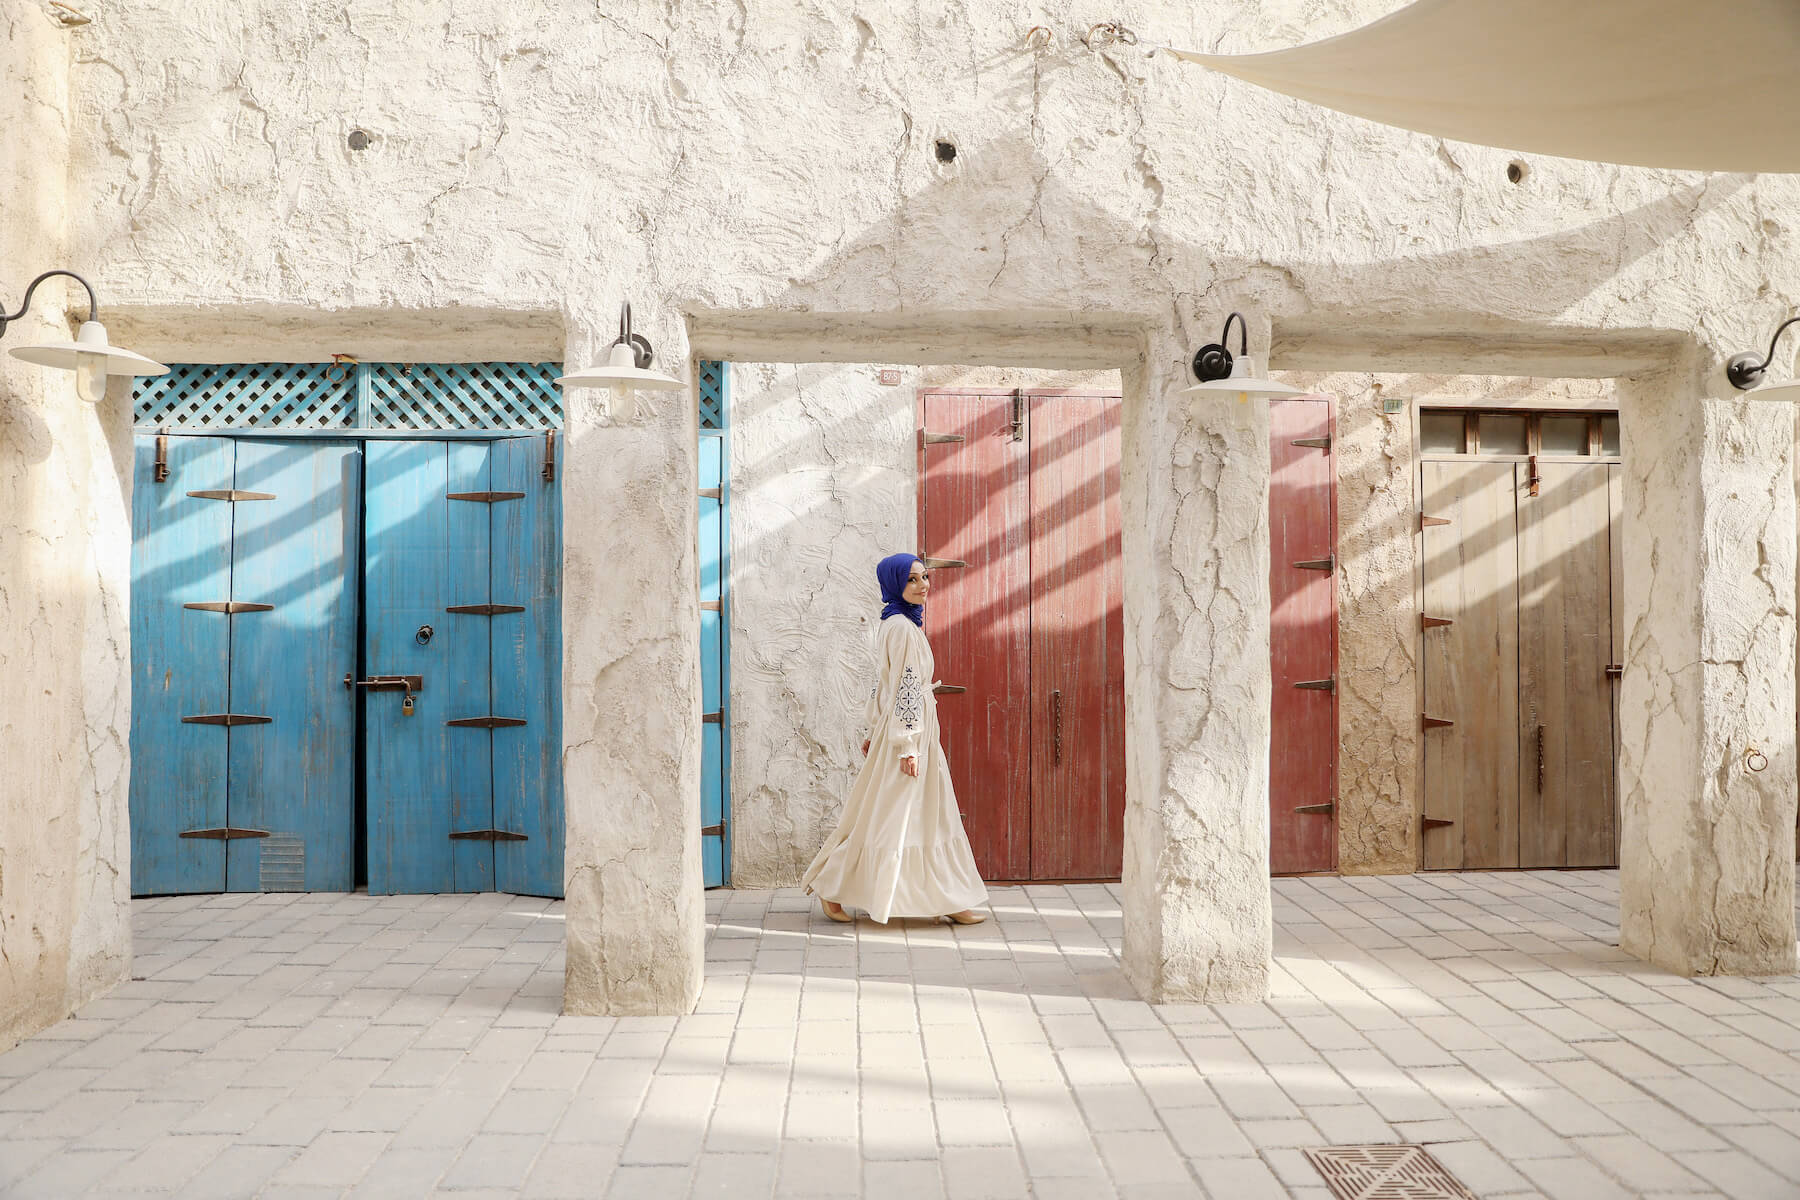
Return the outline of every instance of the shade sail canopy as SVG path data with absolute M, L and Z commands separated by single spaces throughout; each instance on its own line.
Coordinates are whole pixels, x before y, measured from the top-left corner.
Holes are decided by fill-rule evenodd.
M 1355 116 L 1431 135 L 1527 152 L 1639 166 L 1733 172 L 1800 172 L 1800 0 L 1421 0 L 1350 33 L 1279 51 L 1238 56 L 1171 50 L 1172 54 L 1269 89 Z

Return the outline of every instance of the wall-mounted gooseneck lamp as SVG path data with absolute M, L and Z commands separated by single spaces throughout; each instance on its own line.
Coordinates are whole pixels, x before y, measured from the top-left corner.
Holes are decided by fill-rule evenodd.
M 1772 360 L 1777 343 L 1785 330 L 1800 321 L 1800 315 L 1784 321 L 1776 330 L 1767 352 L 1760 359 L 1752 352 L 1739 353 L 1728 360 L 1726 367 L 1727 378 L 1734 388 L 1744 391 L 1757 390 L 1754 398 L 1765 400 L 1800 400 L 1800 380 L 1791 380 L 1768 387 L 1759 387 Z
M 110 345 L 105 328 L 97 319 L 97 303 L 93 287 L 81 276 L 66 270 L 52 270 L 39 275 L 29 283 L 18 311 L 10 314 L 0 313 L 0 336 L 8 324 L 22 317 L 30 307 L 35 289 L 47 279 L 56 276 L 66 276 L 81 284 L 89 298 L 89 315 L 80 327 L 75 342 L 48 343 L 15 347 L 11 351 L 13 356 L 38 365 L 73 370 L 76 374 L 77 394 L 87 403 L 97 403 L 104 398 L 107 376 L 149 376 L 166 374 L 169 368 L 134 352 Z
M 605 363 L 560 376 L 557 382 L 566 387 L 606 387 L 612 392 L 607 414 L 615 416 L 626 395 L 641 390 L 675 390 L 685 386 L 681 380 L 650 369 L 654 356 L 650 342 L 632 330 L 630 302 L 622 303 L 619 334 L 612 345 Z M 634 416 L 644 416 L 641 406 L 634 406 Z
M 1219 342 L 1203 346 L 1195 355 L 1191 368 L 1199 382 L 1184 389 L 1180 394 L 1197 399 L 1234 396 L 1236 401 L 1229 406 L 1233 419 L 1242 426 L 1250 423 L 1250 397 L 1286 396 L 1307 394 L 1304 390 L 1261 377 L 1247 347 L 1247 323 L 1241 314 L 1234 311 L 1227 318 Z M 1227 349 L 1232 322 L 1237 321 L 1240 332 L 1240 348 L 1235 356 Z

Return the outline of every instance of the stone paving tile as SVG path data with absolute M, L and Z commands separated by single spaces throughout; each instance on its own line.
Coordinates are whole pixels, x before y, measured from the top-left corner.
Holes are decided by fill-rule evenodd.
M 1595 871 L 1276 880 L 1276 961 L 1267 1004 L 1147 1006 L 1124 984 L 1116 885 L 994 888 L 992 923 L 964 929 L 915 921 L 837 927 L 796 891 L 708 893 L 708 972 L 696 1013 L 680 1018 L 561 1018 L 561 905 L 510 896 L 236 895 L 153 899 L 134 904 L 137 978 L 0 1057 L 0 1196 L 654 1196 L 1080 1197 L 1328 1198 L 1303 1149 L 1322 1144 L 1422 1141 L 1480 1197 L 1800 1196 L 1800 979 L 1678 979 L 1616 949 L 1617 873 Z

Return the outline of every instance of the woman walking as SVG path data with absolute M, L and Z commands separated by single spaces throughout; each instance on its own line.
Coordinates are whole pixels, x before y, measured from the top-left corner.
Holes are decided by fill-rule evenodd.
M 923 628 L 924 606 L 931 582 L 921 559 L 909 553 L 884 558 L 875 568 L 885 605 L 876 639 L 878 677 L 865 707 L 864 763 L 854 783 L 839 824 L 804 875 L 803 887 L 820 896 L 828 918 L 848 923 L 847 904 L 864 910 L 882 924 L 892 917 L 947 917 L 959 924 L 975 924 L 987 918 L 970 910 L 987 899 L 961 820 L 939 738 L 933 681 L 934 659 Z

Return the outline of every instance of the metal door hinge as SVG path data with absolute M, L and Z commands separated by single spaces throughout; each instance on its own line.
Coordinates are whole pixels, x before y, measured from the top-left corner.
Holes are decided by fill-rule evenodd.
M 221 601 L 217 602 L 189 602 L 182 605 L 184 609 L 232 614 L 248 612 L 274 611 L 274 605 L 263 603 L 232 601 Z
M 450 840 L 477 840 L 514 842 L 530 840 L 528 835 L 490 828 L 491 829 L 472 830 L 451 832 L 448 836 Z
M 722 601 L 716 600 L 703 600 L 699 602 L 700 610 L 704 612 L 722 612 Z
M 1421 530 L 1431 527 L 1442 526 L 1446 526 L 1452 523 L 1450 519 L 1429 516 L 1421 514 L 1419 518 L 1419 522 Z
M 718 500 L 722 500 L 722 488 L 716 487 L 710 488 L 701 488 L 698 492 L 698 497 Z
M 1427 630 L 1434 628 L 1454 625 L 1454 619 L 1434 617 L 1421 613 L 1421 628 Z
M 451 500 L 487 503 L 524 498 L 525 493 L 516 491 L 480 491 L 461 493 L 449 493 L 446 498 Z
M 526 719 L 486 716 L 446 720 L 445 726 L 493 729 L 498 728 L 523 727 L 528 724 Z
M 270 836 L 269 831 L 246 828 L 231 827 L 227 826 L 196 829 L 181 832 L 178 837 L 190 839 L 225 840 L 259 838 L 266 838 Z
M 1292 686 L 1299 689 L 1318 690 L 1330 692 L 1335 692 L 1335 677 L 1325 679 L 1294 682 Z
M 1422 833 L 1433 829 L 1454 826 L 1456 821 L 1448 819 L 1433 818 L 1422 815 L 1420 819 Z
M 444 611 L 448 613 L 455 613 L 477 615 L 493 615 L 522 612 L 526 611 L 524 606 L 488 603 L 482 604 L 447 606 Z
M 1622 678 L 1624 668 L 1623 664 L 1608 664 L 1604 669 L 1605 676 L 1610 679 L 1617 679 Z
M 929 570 L 966 568 L 969 564 L 965 561 L 933 558 L 921 555 L 921 562 Z
M 1421 715 L 1421 722 L 1422 728 L 1427 730 L 1435 728 L 1451 727 L 1456 723 L 1452 720 L 1432 717 L 1428 715 Z
M 1293 812 L 1297 814 L 1317 814 L 1330 815 L 1335 811 L 1335 805 L 1332 801 L 1327 803 L 1301 806 L 1294 808 Z
M 1290 445 L 1297 447 L 1319 448 L 1329 450 L 1333 440 L 1328 436 L 1298 439 L 1291 441 Z
M 1335 565 L 1335 555 L 1331 555 L 1324 558 L 1318 559 L 1294 561 L 1291 565 L 1298 569 L 1332 571 Z
M 919 439 L 921 448 L 927 445 L 935 444 L 964 443 L 966 439 L 965 435 L 955 434 L 932 433 L 920 428 L 919 433 Z
M 934 694 L 961 694 L 967 691 L 966 686 L 949 684 L 939 682 L 934 684 L 933 689 Z
M 221 500 L 229 502 L 271 500 L 277 498 L 275 494 L 260 492 L 231 489 L 223 490 L 199 490 L 187 491 L 186 496 L 195 498 Z
M 556 431 L 546 431 L 545 438 L 545 455 L 542 470 L 542 477 L 545 482 L 553 482 L 556 477 Z
M 169 470 L 167 450 L 168 446 L 168 436 L 160 431 L 155 439 L 155 444 L 153 468 L 153 481 L 157 483 L 163 483 L 167 481 L 169 474 Z
M 227 713 L 223 714 L 205 714 L 181 717 L 181 723 L 186 723 L 232 727 L 234 726 L 272 723 L 273 718 L 268 716 Z
M 703 837 L 710 836 L 723 836 L 726 826 L 722 823 L 708 826 L 703 826 L 700 832 Z
M 703 724 L 709 724 L 722 725 L 723 719 L 723 715 L 722 711 L 708 712 L 702 714 L 702 720 Z

